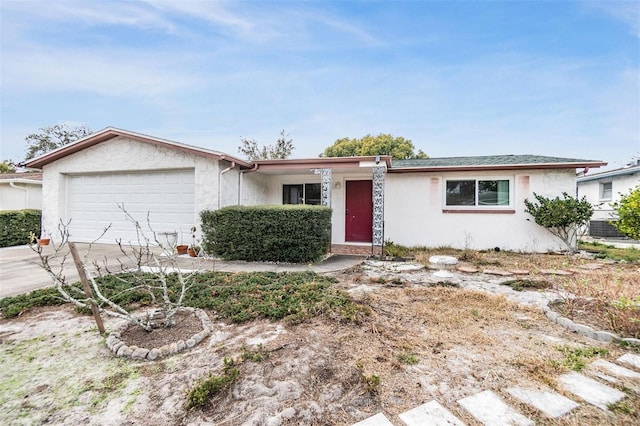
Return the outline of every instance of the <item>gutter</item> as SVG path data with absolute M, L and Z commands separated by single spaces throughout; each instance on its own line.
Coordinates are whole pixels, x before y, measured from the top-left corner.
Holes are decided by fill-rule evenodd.
M 28 208 L 28 191 L 26 187 L 17 186 L 15 183 L 16 182 L 9 182 L 10 187 L 24 191 L 24 204 L 25 208 Z
M 259 167 L 259 163 L 254 163 L 252 168 L 247 170 L 241 170 L 239 174 L 238 195 L 238 205 L 241 205 L 241 199 L 243 186 L 244 178 L 244 174 L 257 171 Z
M 220 209 L 221 205 L 221 198 L 222 180 L 222 176 L 230 171 L 236 167 L 236 162 L 232 160 L 230 166 L 223 170 L 219 172 L 218 183 L 218 204 L 217 208 Z M 221 158 L 224 159 L 224 157 Z

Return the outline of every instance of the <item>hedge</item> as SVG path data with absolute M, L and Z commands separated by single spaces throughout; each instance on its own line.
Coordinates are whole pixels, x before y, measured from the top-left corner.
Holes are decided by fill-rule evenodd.
M 329 250 L 331 234 L 331 209 L 327 207 L 299 205 L 286 205 L 282 206 L 232 206 L 213 211 L 201 211 L 201 227 L 203 235 L 203 249 L 208 253 L 216 255 L 228 260 L 291 262 L 296 263 L 313 261 L 319 259 Z
M 30 241 L 30 233 L 35 234 L 36 238 L 39 238 L 41 230 L 41 211 L 33 209 L 26 209 L 22 210 L 8 210 L 0 211 L 0 247 L 4 247 L 28 244 Z

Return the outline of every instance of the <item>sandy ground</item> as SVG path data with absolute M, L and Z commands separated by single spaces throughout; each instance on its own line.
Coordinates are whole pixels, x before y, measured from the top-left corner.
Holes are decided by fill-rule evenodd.
M 340 286 L 371 309 L 371 315 L 358 325 L 320 318 L 298 326 L 261 320 L 239 325 L 214 320 L 215 332 L 195 348 L 159 361 L 147 362 L 116 358 L 109 352 L 90 317 L 78 315 L 69 307 L 40 309 L 17 319 L 0 321 L 0 415 L 3 424 L 180 425 L 349 425 L 381 411 L 396 425 L 402 424 L 396 415 L 434 398 L 470 425 L 478 424 L 455 403 L 462 398 L 490 388 L 540 424 L 632 424 L 638 420 L 638 383 L 620 384 L 629 395 L 627 405 L 635 414 L 607 413 L 585 405 L 559 421 L 552 421 L 509 398 L 501 389 L 511 386 L 549 386 L 559 391 L 555 379 L 564 371 L 552 361 L 562 362 L 565 356 L 558 348 L 596 346 L 610 350 L 604 359 L 612 361 L 628 350 L 583 338 L 548 321 L 536 306 L 545 293 L 517 293 L 499 283 L 498 277 L 456 275 L 457 287 L 434 286 L 425 271 L 389 271 L 375 265 L 338 275 Z M 212 398 L 206 408 L 185 410 L 186 394 L 198 380 L 210 374 L 221 374 L 224 357 L 235 358 L 241 374 L 230 390 Z M 241 359 L 246 350 L 263 353 L 265 359 L 255 362 Z M 107 329 L 116 329 L 122 323 L 107 319 Z M 394 273 L 398 280 L 379 279 Z M 518 305 L 505 296 L 526 304 Z

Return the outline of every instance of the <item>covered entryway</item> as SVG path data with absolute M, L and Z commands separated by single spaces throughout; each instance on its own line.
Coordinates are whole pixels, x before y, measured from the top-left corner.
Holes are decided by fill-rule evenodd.
M 351 180 L 346 182 L 346 198 L 345 221 L 345 242 L 363 242 L 372 243 L 373 213 L 372 180 Z
M 123 242 L 138 241 L 135 228 L 126 218 L 123 212 L 118 208 L 118 204 L 124 204 L 127 211 L 147 229 L 146 222 L 148 213 L 153 230 L 158 233 L 165 232 L 178 232 L 178 237 L 188 243 L 191 228 L 195 222 L 194 203 L 194 170 L 170 170 L 139 172 L 122 172 L 67 175 L 66 219 L 71 221 L 70 225 L 71 241 L 88 242 L 95 240 L 110 223 L 112 228 L 100 242 L 112 242 L 120 237 Z

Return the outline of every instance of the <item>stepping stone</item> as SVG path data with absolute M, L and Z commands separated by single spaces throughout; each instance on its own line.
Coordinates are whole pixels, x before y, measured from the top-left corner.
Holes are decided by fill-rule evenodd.
M 600 359 L 591 363 L 591 367 L 598 367 L 603 370 L 610 374 L 621 378 L 636 379 L 640 379 L 640 373 L 637 372 L 618 365 L 604 360 Z
M 638 370 L 640 370 L 640 356 L 628 353 L 616 359 L 618 360 L 616 361 L 622 363 L 629 365 Z
M 518 412 L 513 408 L 508 405 L 497 395 L 491 391 L 488 390 L 462 399 L 457 402 L 468 411 L 478 420 L 485 425 L 490 426 L 525 426 L 534 425 L 533 421 Z
M 505 271 L 499 270 L 489 269 L 485 269 L 487 270 L 483 270 L 484 275 L 485 274 L 501 276 L 511 276 L 514 274 L 513 273 Z
M 436 401 L 434 400 L 403 413 L 398 416 L 407 426 L 422 426 L 426 425 L 435 426 L 464 426 L 464 423 L 457 418 L 448 410 Z
M 529 270 L 514 269 L 508 271 L 512 273 L 512 274 L 519 275 L 529 275 L 530 273 L 530 271 Z
M 518 387 L 513 387 L 505 390 L 510 394 L 521 401 L 534 407 L 544 413 L 547 417 L 554 418 L 558 418 L 568 413 L 581 405 L 549 389 L 540 390 L 526 389 Z
M 606 411 L 609 404 L 615 403 L 626 396 L 624 393 L 578 373 L 573 371 L 559 377 L 558 381 L 566 390 L 574 394 L 589 403 L 601 409 Z
M 574 275 L 571 272 L 562 270 L 546 269 L 542 269 L 538 271 L 540 274 L 547 275 L 552 275 L 567 276 Z
M 393 426 L 393 424 L 385 417 L 383 413 L 379 413 L 375 415 L 359 422 L 354 424 L 353 426 Z
M 459 271 L 465 273 L 477 273 L 479 270 L 477 268 L 465 266 L 461 266 L 456 269 Z
M 580 269 L 589 270 L 595 270 L 600 269 L 604 266 L 602 264 L 594 263 L 590 263 L 588 264 L 580 265 L 579 267 Z

